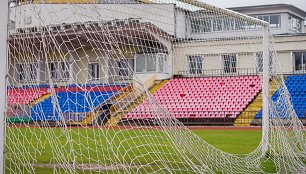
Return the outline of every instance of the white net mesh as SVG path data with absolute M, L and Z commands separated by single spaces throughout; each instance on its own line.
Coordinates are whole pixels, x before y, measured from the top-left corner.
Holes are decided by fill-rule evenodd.
M 7 84 L 6 162 L 5 167 L 7 173 L 40 173 L 48 169 L 56 173 L 266 173 L 263 162 L 268 161 L 274 165 L 278 173 L 305 173 L 305 141 L 304 128 L 292 106 L 289 93 L 285 85 L 271 35 L 270 40 L 270 81 L 280 87 L 276 92 L 279 96 L 269 102 L 269 135 L 261 142 L 268 142 L 268 152 L 263 158 L 262 143 L 252 153 L 241 155 L 229 154 L 214 147 L 190 131 L 182 122 L 222 122 L 226 119 L 232 124 L 241 117 L 242 112 L 261 91 L 263 64 L 263 27 L 267 24 L 256 19 L 195 1 L 140 1 L 128 0 L 122 1 L 110 0 L 97 3 L 89 1 L 58 0 L 48 1 L 18 2 L 16 6 L 10 8 L 9 55 L 9 66 Z

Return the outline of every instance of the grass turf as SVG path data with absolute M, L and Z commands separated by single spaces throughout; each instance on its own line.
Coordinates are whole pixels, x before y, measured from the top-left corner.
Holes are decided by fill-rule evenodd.
M 148 130 L 150 133 L 137 130 L 118 130 L 102 131 L 98 129 L 85 129 L 73 128 L 68 130 L 69 132 L 63 133 L 60 128 L 43 129 L 25 128 L 9 128 L 7 131 L 8 138 L 7 139 L 7 169 L 7 173 L 22 171 L 29 172 L 33 169 L 21 165 L 22 161 L 32 161 L 30 164 L 36 163 L 41 164 L 46 164 L 58 162 L 66 160 L 70 163 L 74 161 L 85 164 L 90 163 L 96 163 L 100 160 L 102 164 L 112 164 L 116 161 L 122 163 L 116 160 L 115 155 L 119 159 L 126 159 L 125 163 L 137 165 L 146 163 L 148 158 L 154 158 L 154 155 L 161 157 L 168 158 L 169 154 L 177 154 L 175 150 L 171 149 L 171 144 L 169 144 L 167 139 L 157 137 L 166 137 L 159 131 L 153 130 Z M 236 154 L 245 154 L 254 150 L 259 144 L 261 137 L 261 131 L 251 130 L 193 130 L 194 133 L 215 147 L 226 152 Z M 34 166 L 35 173 L 53 173 L 53 169 L 49 167 Z M 156 170 L 158 166 L 162 164 L 156 160 L 150 167 L 144 168 L 144 172 Z M 273 164 L 268 161 L 264 164 L 266 171 L 271 172 L 275 171 Z M 150 142 L 163 142 L 162 145 L 155 146 L 154 148 L 150 147 Z M 152 154 L 143 152 L 151 152 L 160 150 L 166 152 L 165 154 Z M 181 160 L 176 160 L 175 155 L 173 160 L 179 169 L 181 164 Z M 74 151 L 64 151 L 61 149 L 69 149 L 73 146 Z M 110 143 L 115 145 L 118 149 L 114 149 L 109 146 Z M 52 157 L 55 152 L 57 154 L 57 158 Z M 111 150 L 116 152 L 116 154 L 110 154 Z M 64 174 L 66 170 L 59 169 Z M 65 148 L 54 148 L 54 146 L 63 147 Z M 76 155 L 76 159 L 69 158 Z M 133 153 L 129 153 L 132 149 Z M 90 173 L 94 171 L 86 171 Z M 32 156 L 36 159 L 31 159 Z

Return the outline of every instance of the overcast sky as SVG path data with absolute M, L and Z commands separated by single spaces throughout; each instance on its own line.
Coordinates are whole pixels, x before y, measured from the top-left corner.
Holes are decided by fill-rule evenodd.
M 283 3 L 290 4 L 294 5 L 303 10 L 306 11 L 306 0 L 200 0 L 202 1 L 216 6 L 225 7 L 223 8 L 232 7 L 246 6 L 257 5 L 274 4 Z

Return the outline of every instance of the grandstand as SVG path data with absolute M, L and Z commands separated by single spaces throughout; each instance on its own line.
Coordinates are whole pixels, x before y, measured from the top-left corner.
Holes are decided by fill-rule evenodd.
M 62 121 L 69 122 L 80 123 L 89 116 L 88 113 L 92 114 L 98 110 L 100 111 L 98 106 L 102 107 L 103 106 L 102 102 L 105 105 L 110 104 L 104 102 L 107 100 L 113 95 L 124 87 L 120 85 L 85 85 L 85 87 L 75 87 L 71 86 L 66 88 L 62 87 L 55 89 L 57 95 L 53 96 L 50 96 L 42 101 L 31 107 L 31 116 L 33 121 Z M 55 108 L 52 102 L 53 98 L 51 97 L 56 97 L 56 101 L 58 102 L 59 108 Z M 63 113 L 63 118 L 59 117 Z M 59 111 L 61 112 L 59 115 Z
M 21 88 L 17 88 L 11 87 L 8 91 L 8 101 L 9 107 L 8 112 L 9 122 L 33 121 L 37 122 L 38 121 L 63 121 L 68 123 L 81 124 L 86 119 L 94 113 L 102 115 L 101 108 L 110 109 L 104 106 L 112 105 L 109 99 L 114 95 L 119 95 L 120 91 L 128 84 L 115 85 L 117 84 L 103 84 L 99 85 L 95 84 L 84 84 L 86 85 L 70 84 L 72 85 L 56 87 L 52 89 L 48 85 L 30 86 L 24 86 Z M 16 106 L 21 106 L 31 113 L 30 116 L 22 117 L 26 114 L 17 111 Z M 52 97 L 56 97 L 59 108 L 54 107 L 55 105 L 52 101 Z M 98 119 L 90 117 L 91 121 L 87 120 L 87 124 L 92 124 L 93 119 Z M 55 96 L 51 96 L 51 90 L 54 90 L 56 94 Z M 59 116 L 63 113 L 63 117 Z
M 166 84 L 153 94 L 153 95 L 162 106 L 172 115 L 186 124 L 224 124 L 224 118 L 228 118 L 227 124 L 232 124 L 235 119 L 248 105 L 260 91 L 262 82 L 260 76 L 234 76 L 232 77 L 227 77 L 185 78 L 176 78 L 172 79 Z M 155 112 L 150 109 L 148 101 L 146 101 L 135 108 L 123 118 L 128 119 L 139 119 L 154 118 L 153 113 Z
M 303 124 L 306 124 L 306 104 L 305 97 L 306 93 L 305 89 L 306 81 L 306 75 L 289 75 L 286 80 L 285 83 L 291 97 L 291 101 L 293 105 L 293 107 L 298 117 L 302 120 Z M 284 90 L 281 86 L 271 97 L 272 100 L 275 101 L 279 99 L 279 94 Z M 262 110 L 256 114 L 255 119 L 252 124 L 259 124 L 261 119 L 262 119 Z M 281 116 L 286 118 L 286 115 Z
M 33 101 L 44 95 L 48 93 L 48 88 L 31 88 L 27 87 L 25 88 L 9 88 L 7 93 L 8 99 L 7 98 L 8 104 L 28 104 Z
M 30 116 L 28 115 L 29 109 L 29 105 L 36 100 L 45 95 L 48 94 L 48 90 L 49 90 L 48 86 L 44 85 L 43 85 L 39 87 L 27 86 L 27 85 L 20 88 L 16 88 L 12 87 L 8 88 L 7 93 L 7 106 L 8 104 L 7 111 L 7 119 L 10 123 L 15 122 L 30 122 L 31 120 Z

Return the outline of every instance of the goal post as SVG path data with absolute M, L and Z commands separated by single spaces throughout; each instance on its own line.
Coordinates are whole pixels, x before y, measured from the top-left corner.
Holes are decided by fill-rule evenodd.
M 0 58 L 1 62 L 0 69 L 0 118 L 0 171 L 1 173 L 5 173 L 5 147 L 6 133 L 5 135 L 6 119 L 5 113 L 6 111 L 6 92 L 7 88 L 6 83 L 7 66 L 8 52 L 8 34 L 9 4 L 9 0 L 4 0 L 0 2 L 0 15 L 2 18 L 2 20 L 0 20 Z
M 268 143 L 269 135 L 269 96 L 270 98 L 269 91 L 269 85 L 270 75 L 269 71 L 270 63 L 269 64 L 270 54 L 270 29 L 268 25 L 262 28 L 264 33 L 263 36 L 263 86 L 262 90 L 263 96 L 263 107 L 262 126 L 262 153 L 263 157 L 265 156 L 268 151 L 269 141 Z
M 258 19 L 247 15 L 230 10 L 221 8 L 208 4 L 204 2 L 201 2 L 197 0 L 180 0 L 180 2 L 186 3 L 192 5 L 197 6 L 197 7 L 206 9 L 210 11 L 214 11 L 218 14 L 220 15 L 224 15 L 232 17 L 246 21 L 261 26 L 267 26 L 269 25 L 268 22 L 261 20 Z
M 225 9 L 221 9 L 211 5 L 195 0 L 181 0 L 181 2 L 182 2 L 204 8 L 205 9 L 214 10 L 218 12 L 218 14 L 223 15 L 231 16 L 240 19 L 251 22 L 258 25 L 262 26 L 263 34 L 263 40 L 262 44 L 263 48 L 263 81 L 262 86 L 263 96 L 262 100 L 263 106 L 262 129 L 262 153 L 263 157 L 265 156 L 268 151 L 268 147 L 269 125 L 269 96 L 270 98 L 269 91 L 269 82 L 270 78 L 269 71 L 270 63 L 269 65 L 270 49 L 270 36 L 271 36 L 269 24 L 268 22 L 257 19 L 250 16 L 246 16 L 246 15 L 229 10 Z

